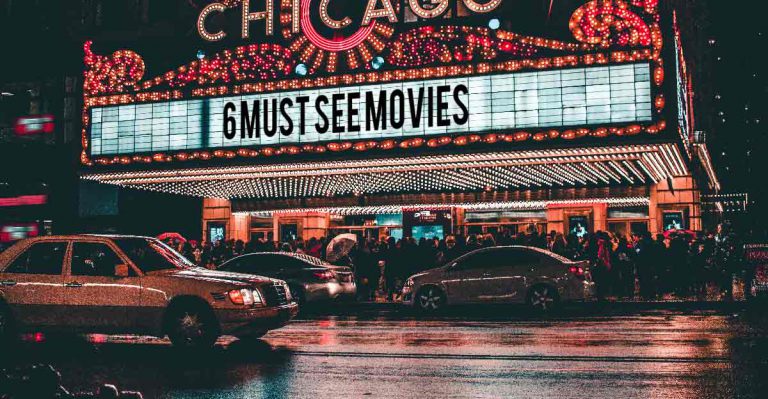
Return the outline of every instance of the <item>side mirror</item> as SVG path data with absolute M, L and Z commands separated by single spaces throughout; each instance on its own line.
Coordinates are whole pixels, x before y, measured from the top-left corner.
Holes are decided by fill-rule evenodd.
M 115 266 L 115 272 L 114 274 L 116 278 L 125 278 L 129 277 L 129 271 L 130 273 L 129 266 L 126 264 L 119 264 Z

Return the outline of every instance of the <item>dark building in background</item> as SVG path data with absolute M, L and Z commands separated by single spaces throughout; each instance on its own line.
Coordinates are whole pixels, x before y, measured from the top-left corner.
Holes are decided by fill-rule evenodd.
M 0 4 L 0 50 L 3 56 L 0 78 L 0 248 L 17 239 L 40 234 L 82 232 L 118 232 L 132 234 L 155 234 L 171 230 L 193 235 L 199 231 L 199 220 L 181 217 L 176 213 L 158 217 L 145 210 L 156 209 L 159 214 L 171 207 L 199 214 L 201 205 L 194 199 L 163 196 L 141 191 L 89 184 L 78 179 L 82 100 L 83 42 L 91 37 L 133 41 L 140 37 L 151 38 L 167 36 L 177 28 L 171 23 L 176 5 L 173 1 L 31 0 L 2 0 Z
M 726 214 L 723 219 L 733 221 L 737 228 L 753 232 L 755 236 L 765 238 L 768 215 L 768 188 L 762 177 L 767 169 L 765 165 L 765 150 L 768 146 L 767 106 L 768 90 L 765 62 L 766 35 L 765 12 L 768 8 L 763 1 L 746 4 L 735 4 L 731 2 L 709 1 L 710 23 L 703 53 L 709 57 L 707 68 L 710 78 L 702 94 L 702 102 L 706 104 L 701 116 L 703 129 L 712 148 L 719 175 L 728 183 L 726 189 L 738 199 L 749 202 L 745 211 L 734 214 Z

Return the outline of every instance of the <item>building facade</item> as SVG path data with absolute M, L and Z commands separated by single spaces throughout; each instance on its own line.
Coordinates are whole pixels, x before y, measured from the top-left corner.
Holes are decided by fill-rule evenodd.
M 141 49 L 110 48 L 86 41 L 81 178 L 107 184 L 203 198 L 202 235 L 206 240 L 259 238 L 284 241 L 353 232 L 365 237 L 443 237 L 450 234 L 547 231 L 580 234 L 596 231 L 660 233 L 670 229 L 703 230 L 701 196 L 721 189 L 705 144 L 694 135 L 693 86 L 675 10 L 654 0 L 571 0 L 525 4 L 505 0 L 367 1 L 288 0 L 257 2 L 233 0 L 200 4 L 189 23 L 197 37 L 180 39 L 179 49 L 167 48 L 166 54 L 142 55 Z

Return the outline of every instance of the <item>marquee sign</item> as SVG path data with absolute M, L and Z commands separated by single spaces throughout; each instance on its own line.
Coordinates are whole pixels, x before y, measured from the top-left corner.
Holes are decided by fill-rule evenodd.
M 592 125 L 650 121 L 652 117 L 650 66 L 646 63 L 613 66 L 516 73 L 345 87 L 334 89 L 318 89 L 188 100 L 100 107 L 92 108 L 91 133 L 93 155 L 128 154 L 162 151 L 309 143 L 345 140 L 376 140 L 413 137 L 428 137 L 460 133 L 465 134 L 531 128 Z
M 667 127 L 660 115 L 666 103 L 659 89 L 665 79 L 661 58 L 662 39 L 656 0 L 586 0 L 572 12 L 568 27 L 575 40 L 565 41 L 519 34 L 499 28 L 499 24 L 451 26 L 457 6 L 470 15 L 483 15 L 502 6 L 504 0 L 374 0 L 358 2 L 360 10 L 344 6 L 348 0 L 278 0 L 274 1 L 220 0 L 203 6 L 195 23 L 203 40 L 218 41 L 235 34 L 253 41 L 258 33 L 267 43 L 246 45 L 203 56 L 174 70 L 146 79 L 146 61 L 136 52 L 122 49 L 108 56 L 95 54 L 91 42 L 86 43 L 85 101 L 82 162 L 87 166 L 293 155 L 331 151 L 360 151 L 511 143 L 659 133 Z M 217 23 L 217 17 L 236 16 L 241 22 L 239 31 Z M 432 25 L 402 25 L 405 10 Z

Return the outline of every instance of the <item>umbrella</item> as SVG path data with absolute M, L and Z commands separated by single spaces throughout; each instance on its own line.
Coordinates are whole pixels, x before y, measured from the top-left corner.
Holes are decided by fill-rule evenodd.
M 185 242 L 187 241 L 181 234 L 174 232 L 168 232 L 161 234 L 156 238 L 162 241 L 172 240 L 176 240 L 181 242 Z
M 354 234 L 342 234 L 333 238 L 329 243 L 326 249 L 326 261 L 332 263 L 347 255 L 357 243 L 357 236 Z

